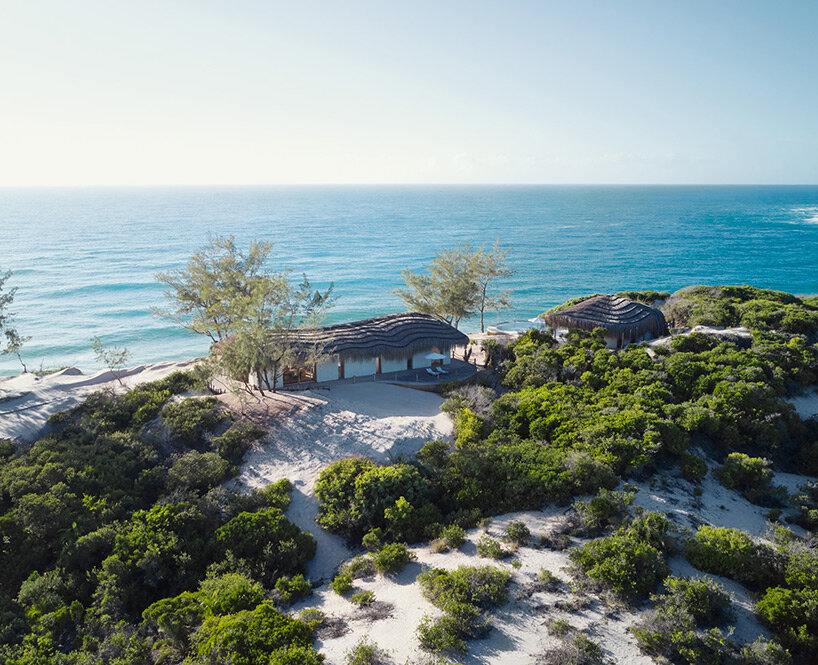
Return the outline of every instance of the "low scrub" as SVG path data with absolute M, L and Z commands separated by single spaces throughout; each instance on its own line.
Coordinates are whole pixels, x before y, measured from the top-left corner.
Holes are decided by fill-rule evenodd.
M 685 553 L 689 562 L 702 571 L 725 576 L 755 588 L 765 588 L 783 582 L 784 557 L 767 544 L 757 544 L 746 534 L 736 529 L 702 526 L 685 545 Z
M 661 551 L 649 544 L 627 535 L 614 535 L 588 542 L 580 548 L 572 550 L 569 556 L 574 565 L 575 573 L 595 581 L 626 599 L 647 596 L 669 572 Z

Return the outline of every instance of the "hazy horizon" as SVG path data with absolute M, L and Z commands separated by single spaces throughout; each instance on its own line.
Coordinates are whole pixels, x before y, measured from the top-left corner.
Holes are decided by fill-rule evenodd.
M 34 0 L 5 7 L 0 37 L 0 186 L 219 186 L 412 184 L 561 185 L 777 185 L 818 183 L 818 124 L 814 120 L 818 97 L 813 75 L 818 69 L 818 3 L 799 0 L 776 6 L 761 0 L 600 2 L 517 2 L 501 5 L 485 0 L 398 4 L 364 1 L 342 4 L 316 0 L 294 3 L 248 0 L 235 3 L 183 0 L 177 3 Z

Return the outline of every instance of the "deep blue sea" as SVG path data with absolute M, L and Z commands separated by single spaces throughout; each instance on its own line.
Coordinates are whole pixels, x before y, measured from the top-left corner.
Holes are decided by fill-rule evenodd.
M 467 241 L 480 245 L 499 239 L 511 247 L 509 262 L 516 272 L 506 285 L 514 291 L 514 309 L 490 317 L 490 321 L 527 319 L 568 298 L 588 293 L 650 288 L 671 291 L 690 284 L 743 283 L 801 293 L 818 293 L 818 186 L 767 187 L 633 186 L 304 186 L 300 187 L 0 189 L 0 268 L 15 271 L 10 284 L 19 287 L 14 306 L 18 331 L 31 337 L 24 354 L 31 369 L 73 365 L 89 371 L 95 368 L 89 340 L 93 335 L 131 349 L 134 364 L 204 355 L 208 342 L 152 314 L 151 307 L 163 304 L 163 288 L 153 280 L 155 273 L 180 267 L 213 233 L 234 235 L 241 244 L 258 238 L 275 242 L 274 268 L 304 272 L 319 287 L 334 282 L 338 301 L 329 321 L 351 320 L 402 310 L 393 290 L 401 285 L 401 269 L 421 269 L 441 246 Z M 15 359 L 0 357 L 0 375 L 20 371 Z

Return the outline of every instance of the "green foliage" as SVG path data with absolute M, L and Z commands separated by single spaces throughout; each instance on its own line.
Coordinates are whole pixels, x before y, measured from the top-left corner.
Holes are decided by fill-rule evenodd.
M 286 479 L 282 479 L 263 488 L 254 488 L 249 493 L 243 494 L 229 491 L 227 511 L 229 515 L 234 516 L 242 512 L 254 512 L 270 508 L 277 508 L 283 511 L 290 505 L 291 499 L 290 495 L 292 487 L 290 482 Z
M 688 560 L 700 570 L 726 576 L 756 588 L 764 588 L 783 581 L 783 564 L 781 556 L 766 544 L 755 544 L 748 535 L 736 529 L 702 526 L 686 544 L 685 551 Z
M 331 464 L 321 472 L 316 487 L 316 494 L 320 501 L 318 522 L 327 529 L 352 537 L 359 537 L 375 528 L 380 528 L 393 538 L 415 540 L 422 536 L 424 528 L 437 518 L 437 514 L 425 512 L 420 506 L 427 503 L 429 492 L 428 484 L 415 467 L 405 464 L 398 464 L 390 466 L 377 466 L 369 460 L 358 458 L 350 458 Z
M 483 533 L 476 543 L 477 552 L 480 557 L 496 559 L 502 559 L 510 555 L 510 552 L 504 549 L 501 543 L 497 540 Z
M 791 503 L 797 514 L 787 520 L 801 526 L 806 529 L 815 530 L 818 526 L 818 482 L 812 481 L 808 481 L 806 484 L 800 487 L 798 493 L 791 497 Z
M 401 543 L 394 543 L 385 545 L 377 552 L 372 556 L 372 563 L 375 569 L 384 573 L 395 573 L 399 572 L 411 561 L 416 559 L 415 554 L 408 550 L 405 544 Z
M 673 294 L 663 310 L 670 324 L 677 327 L 691 327 L 697 325 L 724 326 L 744 326 L 752 329 L 773 330 L 794 334 L 810 335 L 818 331 L 818 307 L 810 301 L 787 293 L 748 286 L 696 286 L 683 289 Z
M 312 647 L 313 638 L 310 628 L 302 622 L 282 614 L 269 603 L 261 603 L 251 610 L 244 610 L 233 614 L 207 617 L 195 637 L 194 652 L 201 663 L 229 662 L 236 665 L 281 664 L 286 663 L 312 665 L 323 662 L 323 657 L 316 653 Z
M 226 460 L 214 452 L 200 453 L 196 451 L 190 451 L 176 459 L 168 472 L 167 481 L 168 488 L 181 491 L 202 494 L 217 486 L 226 479 L 235 475 L 236 469 Z
M 431 602 L 445 611 L 447 606 L 452 603 L 463 603 L 485 608 L 503 604 L 507 597 L 507 587 L 510 577 L 508 573 L 492 566 L 472 567 L 462 566 L 452 572 L 438 568 L 427 570 L 419 574 L 417 580 L 425 597 Z
M 304 532 L 285 518 L 280 509 L 273 508 L 256 513 L 242 512 L 216 531 L 216 542 L 226 552 L 232 552 L 236 559 L 245 561 L 253 577 L 265 584 L 272 584 L 278 576 L 301 573 L 305 564 L 314 557 L 316 546 L 312 535 Z
M 697 456 L 685 451 L 680 456 L 679 466 L 684 477 L 690 480 L 698 480 L 704 477 L 707 473 L 708 468 L 705 460 Z
M 530 541 L 531 533 L 525 523 L 520 521 L 512 521 L 506 526 L 505 533 L 505 537 L 506 541 L 518 545 L 527 545 Z
M 351 575 L 343 573 L 338 573 L 330 583 L 330 588 L 338 594 L 344 596 L 351 592 L 353 588 L 353 579 Z
M 194 447 L 202 446 L 202 439 L 206 433 L 211 431 L 226 418 L 217 399 L 212 397 L 206 398 L 190 398 L 166 405 L 162 412 L 162 417 L 172 437 Z
M 349 599 L 352 603 L 361 607 L 367 607 L 372 605 L 375 601 L 375 596 L 373 592 L 367 591 L 361 591 L 356 593 L 352 594 Z
M 234 425 L 222 435 L 213 439 L 212 444 L 220 455 L 226 459 L 234 463 L 239 463 L 253 442 L 265 435 L 265 429 L 256 423 L 242 423 Z
M 426 615 L 421 620 L 416 631 L 416 635 L 422 648 L 435 653 L 449 653 L 453 652 L 463 654 L 467 653 L 467 646 L 463 637 L 462 626 L 457 619 L 449 615 L 433 618 Z
M 310 582 L 300 573 L 292 577 L 288 576 L 280 577 L 275 583 L 274 588 L 282 602 L 286 604 L 292 604 L 298 600 L 306 597 L 311 593 L 312 589 Z
M 510 577 L 506 572 L 490 566 L 478 567 L 461 567 L 453 572 L 437 568 L 424 571 L 416 578 L 425 597 L 444 611 L 444 616 L 435 619 L 425 616 L 418 627 L 417 635 L 422 647 L 433 652 L 466 652 L 465 637 L 477 637 L 490 630 L 490 624 L 484 615 L 485 611 L 506 601 L 508 584 Z
M 448 547 L 454 550 L 458 549 L 465 543 L 466 537 L 465 530 L 460 526 L 455 524 L 445 527 L 441 533 L 441 536 L 445 541 Z
M 756 606 L 756 611 L 760 619 L 776 632 L 782 644 L 796 656 L 804 658 L 805 662 L 816 662 L 816 649 L 818 649 L 818 589 L 788 589 L 780 587 L 773 587 L 766 590 Z
M 749 501 L 763 505 L 770 505 L 776 503 L 776 492 L 771 485 L 773 474 L 771 467 L 772 463 L 767 459 L 751 457 L 742 453 L 731 453 L 727 458 L 724 465 L 717 470 L 716 474 L 721 484 L 730 489 L 739 489 Z
M 381 649 L 367 640 L 366 638 L 362 638 L 359 642 L 346 653 L 345 658 L 346 665 L 380 665 L 387 662 L 387 654 Z
M 581 547 L 571 551 L 569 555 L 578 572 L 589 578 L 593 579 L 627 599 L 640 596 L 646 596 L 653 590 L 657 583 L 666 577 L 669 571 L 661 552 L 651 545 L 629 535 L 614 535 L 588 542 Z

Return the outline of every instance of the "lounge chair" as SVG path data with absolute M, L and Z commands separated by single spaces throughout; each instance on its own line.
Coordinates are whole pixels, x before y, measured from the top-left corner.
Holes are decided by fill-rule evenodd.
M 426 368 L 426 373 L 432 376 L 437 378 L 439 376 L 437 372 L 433 371 L 435 370 L 431 368 Z
M 437 373 L 443 375 L 447 375 L 449 372 L 442 367 L 437 367 L 436 369 Z

